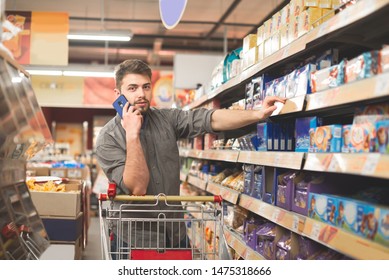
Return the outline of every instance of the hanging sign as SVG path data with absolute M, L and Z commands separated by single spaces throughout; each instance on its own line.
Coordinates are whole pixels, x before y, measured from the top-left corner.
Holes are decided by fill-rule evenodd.
M 164 25 L 167 29 L 172 29 L 178 24 L 181 19 L 186 7 L 187 1 L 188 0 L 159 0 L 159 4 L 160 12 L 161 19 Z

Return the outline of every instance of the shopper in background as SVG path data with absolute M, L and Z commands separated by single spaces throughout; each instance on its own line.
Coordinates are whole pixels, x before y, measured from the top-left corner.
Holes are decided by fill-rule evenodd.
M 216 110 L 201 109 L 186 111 L 178 109 L 158 109 L 150 107 L 150 101 L 152 97 L 151 70 L 149 66 L 140 60 L 125 60 L 115 68 L 115 77 L 116 87 L 114 91 L 117 96 L 124 95 L 129 102 L 124 105 L 122 120 L 118 114 L 103 127 L 97 139 L 96 152 L 98 162 L 109 180 L 116 183 L 120 193 L 135 195 L 154 195 L 162 193 L 169 195 L 179 195 L 180 178 L 179 154 L 177 143 L 178 139 L 192 137 L 207 133 L 214 133 L 220 131 L 237 129 L 268 118 L 276 109 L 275 102 L 285 103 L 284 99 L 277 97 L 265 97 L 261 111 L 245 111 L 220 109 Z M 176 247 L 181 240 L 185 240 L 186 232 L 185 227 L 180 233 L 176 240 L 167 240 Z M 172 236 L 170 231 L 179 231 L 168 227 L 168 236 Z M 145 217 L 145 214 L 140 214 L 140 217 Z

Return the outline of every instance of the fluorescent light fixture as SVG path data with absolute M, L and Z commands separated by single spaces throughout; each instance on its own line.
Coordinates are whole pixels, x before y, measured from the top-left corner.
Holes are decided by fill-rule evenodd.
M 112 72 L 106 72 L 88 71 L 63 71 L 63 76 L 67 76 L 82 77 L 114 77 L 114 73 Z
M 30 70 L 26 69 L 26 70 L 30 75 L 34 75 L 51 76 L 60 76 L 62 75 L 62 71 L 60 70 L 40 70 L 32 69 Z
M 114 78 L 114 70 L 109 67 L 87 66 L 74 65 L 72 66 L 68 66 L 53 68 L 48 67 L 44 68 L 40 66 L 26 66 L 25 70 L 32 76 L 61 76 L 84 77 L 101 77 Z
M 132 32 L 128 31 L 117 31 L 109 30 L 107 31 L 101 31 L 97 32 L 95 31 L 75 32 L 71 32 L 66 36 L 70 40 L 81 40 L 100 41 L 123 41 L 123 42 L 131 40 L 133 36 Z

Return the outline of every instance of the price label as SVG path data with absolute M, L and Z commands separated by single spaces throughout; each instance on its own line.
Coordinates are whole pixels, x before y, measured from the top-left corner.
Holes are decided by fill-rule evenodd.
M 276 222 L 278 222 L 279 217 L 280 213 L 280 209 L 279 211 L 278 209 L 274 211 L 272 215 L 272 220 Z
M 370 175 L 374 174 L 377 166 L 381 157 L 381 155 L 377 153 L 373 153 L 375 154 L 371 154 L 367 155 L 366 160 L 362 169 L 362 172 L 360 172 L 364 175 Z
M 375 87 L 374 95 L 377 96 L 379 96 L 389 94 L 389 75 L 385 74 L 383 75 L 377 76 Z
M 327 171 L 331 172 L 335 172 L 339 170 L 339 162 L 335 154 L 332 158 L 330 163 L 327 169 Z
M 299 222 L 299 218 L 297 216 L 293 216 L 292 227 L 292 231 L 298 232 Z
M 311 233 L 311 237 L 314 239 L 318 240 L 319 238 L 320 233 L 321 229 L 321 225 L 317 223 L 314 223 L 312 227 Z

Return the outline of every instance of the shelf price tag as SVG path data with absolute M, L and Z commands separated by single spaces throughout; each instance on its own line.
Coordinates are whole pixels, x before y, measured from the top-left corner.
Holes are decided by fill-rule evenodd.
M 364 175 L 373 175 L 379 162 L 380 161 L 381 155 L 377 153 L 374 153 L 367 155 L 367 157 L 361 172 Z
M 338 171 L 339 167 L 339 163 L 338 158 L 334 155 L 331 160 L 329 165 L 327 169 L 327 171 L 331 172 L 335 172 Z
M 319 238 L 320 233 L 321 229 L 321 225 L 317 223 L 314 223 L 312 227 L 311 233 L 311 237 L 316 240 L 320 239 Z
M 375 96 L 379 96 L 389 94 L 389 81 L 388 76 L 387 74 L 383 74 L 378 76 L 377 77 L 375 85 L 375 89 L 374 94 Z
M 280 213 L 280 210 L 276 209 L 276 211 L 275 209 L 272 215 L 272 220 L 276 222 L 278 222 L 279 217 Z
M 297 216 L 293 215 L 292 227 L 292 231 L 297 232 L 298 232 L 299 222 L 299 218 Z

